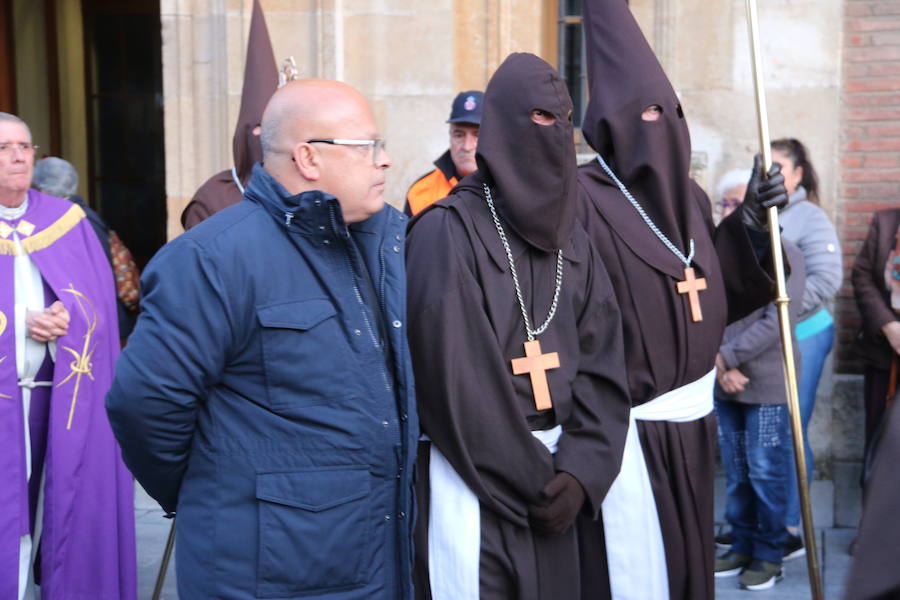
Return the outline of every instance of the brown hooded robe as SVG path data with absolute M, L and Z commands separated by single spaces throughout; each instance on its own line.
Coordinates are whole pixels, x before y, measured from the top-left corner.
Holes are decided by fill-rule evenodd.
M 579 553 L 574 527 L 559 535 L 539 536 L 529 525 L 528 504 L 541 504 L 540 490 L 559 472 L 568 472 L 582 485 L 586 498 L 580 518 L 596 518 L 601 501 L 618 470 L 627 427 L 628 403 L 625 391 L 623 349 L 619 316 L 608 278 L 583 229 L 576 224 L 575 162 L 571 124 L 567 117 L 572 105 L 563 83 L 547 63 L 530 54 L 513 54 L 498 68 L 487 88 L 477 156 L 478 171 L 464 179 L 450 196 L 424 211 L 411 223 L 407 246 L 409 341 L 416 376 L 418 407 L 422 429 L 477 497 L 481 508 L 480 597 L 484 599 L 561 600 L 580 598 Z M 532 327 L 538 327 L 547 316 L 554 296 L 558 247 L 565 258 L 558 308 L 547 330 L 538 337 L 544 353 L 558 352 L 560 367 L 546 372 L 554 408 L 538 411 L 535 406 L 529 376 L 512 374 L 510 360 L 524 355 L 525 329 L 507 258 L 484 196 L 483 184 L 488 183 L 509 242 Z M 421 444 L 419 464 L 416 588 L 419 599 L 432 597 L 428 574 L 429 443 Z M 531 434 L 532 430 L 548 430 L 558 425 L 564 429 L 555 456 Z M 555 125 L 537 126 L 529 116 L 535 107 L 556 116 Z
M 580 217 L 609 274 L 622 312 L 629 391 L 635 406 L 697 380 L 712 370 L 725 325 L 773 299 L 773 283 L 759 263 L 739 209 L 715 230 L 708 197 L 689 176 L 691 150 L 689 134 L 679 100 L 624 0 L 594 0 L 584 3 L 590 100 L 583 124 L 584 137 L 605 160 L 657 226 L 685 256 L 692 238 L 696 248 L 692 265 L 698 278 L 705 277 L 708 289 L 699 293 L 703 321 L 693 323 L 687 295 L 677 294 L 676 283 L 684 279 L 684 264 L 659 240 L 596 160 L 578 169 Z M 665 550 L 671 599 L 701 600 L 714 598 L 713 487 L 716 427 L 713 413 L 692 422 L 638 421 L 638 430 L 658 512 Z M 610 598 L 602 525 L 582 522 L 584 598 Z M 642 121 L 642 111 L 654 103 L 663 110 L 657 121 Z
M 846 600 L 887 600 L 900 598 L 900 572 L 897 568 L 897 546 L 900 539 L 900 520 L 896 517 L 900 503 L 900 479 L 895 471 L 900 457 L 900 405 L 894 403 L 884 413 L 880 442 L 874 457 L 872 472 L 866 491 L 862 515 L 856 541 L 856 546 L 846 588 Z
M 253 164 L 262 160 L 262 152 L 259 135 L 253 135 L 253 129 L 260 124 L 264 109 L 278 85 L 278 73 L 267 28 L 259 0 L 254 0 L 250 27 L 240 110 L 233 140 L 234 171 L 243 186 L 249 181 Z M 243 197 L 243 193 L 234 180 L 232 169 L 227 169 L 212 176 L 197 191 L 181 215 L 182 226 L 187 230 L 219 211 L 240 201 Z

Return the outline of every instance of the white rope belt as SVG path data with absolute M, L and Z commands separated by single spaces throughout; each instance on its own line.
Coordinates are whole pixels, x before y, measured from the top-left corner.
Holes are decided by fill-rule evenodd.
M 478 498 L 468 487 L 433 443 L 430 452 L 429 476 L 430 484 L 430 501 L 428 535 L 428 557 L 432 600 L 479 600 L 480 592 L 479 574 L 480 554 L 480 506 Z M 549 430 L 530 432 L 542 442 L 551 454 L 555 454 L 563 429 L 559 425 Z
M 31 377 L 26 377 L 18 380 L 18 386 L 23 388 L 32 389 L 39 387 L 49 387 L 53 386 L 52 381 L 36 381 Z
M 636 425 L 636 420 L 680 422 L 688 422 L 703 418 L 713 410 L 713 387 L 716 373 L 714 369 L 700 379 L 669 392 L 631 410 L 621 470 L 602 503 L 602 510 L 611 589 L 613 600 L 655 600 L 669 598 L 668 579 L 665 553 L 656 505 Z

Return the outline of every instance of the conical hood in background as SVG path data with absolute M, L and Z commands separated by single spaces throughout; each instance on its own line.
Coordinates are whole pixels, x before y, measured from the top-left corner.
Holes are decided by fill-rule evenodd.
M 584 4 L 584 21 L 590 98 L 583 125 L 584 138 L 601 155 L 662 231 L 684 250 L 688 208 L 691 201 L 690 167 L 691 145 L 688 129 L 679 99 L 632 14 L 625 0 L 587 0 Z M 642 112 L 651 105 L 658 105 L 663 111 L 657 121 L 642 121 Z
M 241 181 L 246 181 L 249 177 L 253 164 L 262 160 L 262 153 L 259 135 L 253 135 L 253 129 L 260 124 L 262 115 L 265 107 L 278 85 L 278 73 L 273 50 L 261 6 L 259 0 L 254 0 L 248 42 L 240 110 L 233 140 L 233 153 L 234 165 Z

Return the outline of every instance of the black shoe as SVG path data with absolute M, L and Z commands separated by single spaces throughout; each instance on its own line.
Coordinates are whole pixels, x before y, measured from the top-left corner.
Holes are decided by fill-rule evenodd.
M 715 536 L 715 541 L 717 548 L 726 550 L 730 548 L 734 541 L 734 534 L 730 531 L 728 531 L 719 535 Z
M 806 555 L 806 551 L 802 537 L 791 534 L 788 534 L 788 538 L 783 545 L 783 561 L 789 561 Z

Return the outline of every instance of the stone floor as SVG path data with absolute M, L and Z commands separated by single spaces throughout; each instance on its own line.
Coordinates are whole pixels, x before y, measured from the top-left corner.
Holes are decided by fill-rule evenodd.
M 852 559 L 847 550 L 855 535 L 855 528 L 818 527 L 817 531 L 817 546 L 824 598 L 828 600 L 840 600 L 844 594 L 844 586 Z M 757 598 L 761 600 L 809 600 L 811 596 L 806 556 L 784 563 L 784 579 L 769 590 L 758 592 L 750 592 L 739 588 L 738 577 L 716 580 L 716 599 L 732 600 Z M 831 481 L 814 481 L 811 490 L 811 500 L 814 523 L 834 523 L 834 488 Z M 724 521 L 725 489 L 723 477 L 716 479 L 716 522 L 721 525 Z M 847 499 L 848 513 L 853 513 L 853 522 L 858 518 L 860 498 L 858 492 L 853 498 Z
M 162 554 L 172 522 L 162 517 L 162 512 L 151 498 L 139 490 L 136 499 L 137 536 L 138 546 L 138 600 L 148 600 L 152 597 Z M 843 597 L 845 580 L 849 569 L 851 558 L 847 553 L 847 549 L 855 534 L 855 530 L 850 528 L 817 528 L 817 539 L 823 583 L 824 597 L 829 600 L 838 600 Z M 806 558 L 799 558 L 786 564 L 784 580 L 771 589 L 763 592 L 750 592 L 739 589 L 737 577 L 716 580 L 716 595 L 718 599 L 729 600 L 736 599 L 782 600 L 807 599 L 811 597 L 808 579 Z M 814 516 L 817 523 L 832 522 L 831 509 L 833 494 L 830 482 L 815 482 L 812 491 Z M 165 581 L 161 598 L 167 600 L 177 600 L 173 557 Z M 717 521 L 721 522 L 724 503 L 724 484 L 719 478 L 716 488 Z
M 166 542 L 171 526 L 171 520 L 163 518 L 163 512 L 146 496 L 139 494 L 136 501 L 137 554 L 138 572 L 138 600 L 148 600 L 152 597 Z M 177 600 L 174 560 L 173 555 L 164 583 L 161 599 L 170 600 Z
M 817 541 L 820 558 L 819 562 L 822 578 L 824 597 L 829 600 L 840 600 L 844 594 L 844 585 L 852 557 L 847 554 L 847 549 L 855 534 L 855 530 L 848 528 L 817 529 Z M 784 579 L 769 590 L 758 592 L 748 592 L 739 588 L 738 577 L 716 580 L 716 598 L 727 600 L 749 599 L 792 600 L 809 600 L 811 596 L 806 557 L 802 557 L 784 564 Z

